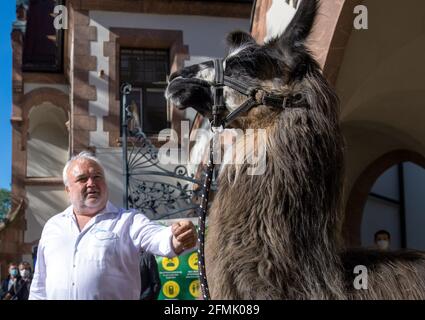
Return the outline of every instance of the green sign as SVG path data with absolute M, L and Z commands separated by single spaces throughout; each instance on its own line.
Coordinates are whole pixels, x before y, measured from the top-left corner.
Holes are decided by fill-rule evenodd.
M 168 300 L 172 299 L 177 300 L 194 300 L 201 297 L 200 284 L 198 270 L 198 257 L 197 250 L 195 247 L 193 250 L 189 251 L 182 255 L 172 258 L 156 256 L 161 283 L 161 291 L 158 298 L 160 300 Z M 158 222 L 164 225 L 171 225 L 173 222 L 182 220 L 184 219 L 176 219 L 172 220 L 158 220 Z M 192 221 L 198 232 L 197 218 L 185 218 Z M 207 234 L 208 228 L 206 228 L 205 234 Z
M 161 283 L 161 291 L 158 300 L 165 300 L 172 299 L 181 300 L 192 300 L 197 299 L 200 295 L 200 286 L 198 274 L 198 258 L 197 249 L 192 250 L 192 251 L 174 258 L 156 257 L 158 265 Z

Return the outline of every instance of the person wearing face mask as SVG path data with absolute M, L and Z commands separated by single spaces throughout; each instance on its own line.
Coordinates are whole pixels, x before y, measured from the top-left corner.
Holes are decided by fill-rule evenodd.
M 18 265 L 13 262 L 9 264 L 9 274 L 7 278 L 3 280 L 1 288 L 2 290 L 1 299 L 4 300 L 10 300 L 16 293 L 18 289 L 18 283 L 20 279 L 19 271 L 18 269 Z
M 374 238 L 376 247 L 380 250 L 386 251 L 389 250 L 390 244 L 390 234 L 388 231 L 384 230 L 380 230 L 375 233 Z
M 28 300 L 30 289 L 32 277 L 30 276 L 32 275 L 31 270 L 31 266 L 28 262 L 24 261 L 19 264 L 19 268 L 20 278 L 18 282 L 17 289 L 17 291 L 14 297 L 17 300 Z

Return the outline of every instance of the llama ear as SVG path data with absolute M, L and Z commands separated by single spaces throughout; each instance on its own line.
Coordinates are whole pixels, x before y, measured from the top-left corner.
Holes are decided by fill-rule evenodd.
M 254 38 L 249 34 L 243 31 L 234 31 L 227 35 L 226 41 L 228 45 L 228 53 L 230 53 L 235 50 L 242 46 L 250 44 L 256 44 L 256 42 Z
M 277 43 L 282 46 L 291 47 L 303 44 L 310 33 L 313 26 L 318 9 L 319 5 L 319 0 L 299 0 L 301 1 L 295 14 L 293 18 L 286 28 L 284 32 L 278 37 L 270 41 Z
M 271 39 L 264 45 L 272 50 L 277 50 L 288 69 L 290 73 L 290 79 L 299 79 L 303 78 L 308 67 L 308 52 L 303 44 L 311 32 L 318 9 L 319 1 L 317 0 L 299 0 L 300 2 L 297 10 L 293 18 L 284 31 L 280 36 Z

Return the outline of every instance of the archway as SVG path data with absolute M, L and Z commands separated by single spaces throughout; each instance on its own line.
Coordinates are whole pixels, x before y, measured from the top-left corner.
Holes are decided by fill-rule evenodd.
M 371 189 L 379 177 L 386 171 L 395 165 L 405 162 L 411 162 L 425 168 L 425 157 L 418 153 L 408 150 L 395 150 L 381 156 L 371 163 L 360 175 L 357 179 L 352 188 L 346 205 L 345 216 L 343 227 L 344 238 L 347 246 L 352 247 L 361 246 L 361 226 L 364 209 Z
M 68 119 L 68 115 L 60 108 L 49 102 L 45 102 L 32 108 L 28 116 L 29 126 L 28 124 L 27 141 L 27 177 L 60 177 L 62 173 L 62 168 L 68 159 L 69 149 L 69 133 L 66 126 Z

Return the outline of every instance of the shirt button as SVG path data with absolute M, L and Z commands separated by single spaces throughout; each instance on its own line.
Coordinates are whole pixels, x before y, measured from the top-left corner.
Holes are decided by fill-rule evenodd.
M 76 285 L 74 284 L 76 283 L 72 283 L 72 286 Z

